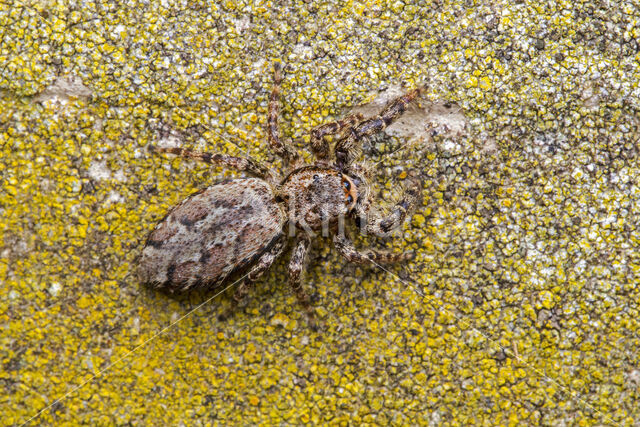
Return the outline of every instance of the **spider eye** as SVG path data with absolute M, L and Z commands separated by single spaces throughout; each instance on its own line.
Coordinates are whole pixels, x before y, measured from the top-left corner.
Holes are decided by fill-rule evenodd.
M 345 189 L 350 190 L 351 186 L 349 181 L 348 180 L 344 180 L 346 181 L 343 181 L 343 186 L 344 184 Z
M 351 204 L 353 202 L 353 198 L 350 194 L 347 198 L 347 204 Z

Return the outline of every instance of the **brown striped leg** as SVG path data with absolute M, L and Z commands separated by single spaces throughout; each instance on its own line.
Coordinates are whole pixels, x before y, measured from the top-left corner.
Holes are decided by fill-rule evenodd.
M 351 241 L 345 236 L 341 234 L 336 234 L 333 239 L 334 245 L 341 255 L 346 258 L 349 262 L 358 263 L 373 262 L 371 263 L 378 264 L 393 263 L 410 259 L 413 257 L 413 253 L 397 253 L 384 251 L 368 250 L 362 252 L 357 250 Z
M 371 210 L 371 199 L 367 198 L 361 205 L 356 207 L 356 212 L 359 222 L 358 226 L 365 234 L 370 233 L 380 237 L 388 237 L 394 230 L 402 225 L 408 215 L 413 211 L 420 200 L 422 193 L 422 182 L 417 177 L 410 177 L 404 186 L 405 188 L 402 199 L 396 204 L 388 215 L 382 216 L 378 212 Z
M 328 143 L 324 138 L 331 135 L 337 135 L 337 140 L 341 139 L 345 137 L 344 132 L 355 126 L 358 123 L 365 119 L 360 113 L 356 114 L 350 115 L 341 120 L 324 124 L 313 129 L 311 133 L 311 149 L 318 159 L 324 159 L 328 157 L 330 153 L 330 148 Z
M 388 126 L 396 119 L 404 113 L 408 106 L 419 94 L 420 90 L 416 89 L 405 95 L 395 99 L 388 104 L 378 116 L 363 121 L 353 128 L 349 134 L 338 142 L 335 149 L 336 155 L 336 160 L 339 166 L 343 167 L 349 165 L 356 157 L 362 144 L 362 139 L 366 137 L 380 132 Z
M 309 298 L 302 286 L 301 274 L 302 274 L 305 264 L 306 255 L 307 255 L 310 242 L 307 236 L 303 236 L 298 238 L 293 249 L 288 268 L 289 276 L 289 282 L 292 289 L 295 293 L 299 302 L 302 306 L 307 316 L 309 325 L 314 330 L 318 330 L 318 324 L 315 317 L 315 312 L 312 306 L 311 306 Z
M 219 153 L 207 153 L 176 147 L 165 148 L 157 147 L 152 147 L 151 150 L 158 153 L 168 153 L 177 155 L 186 158 L 198 160 L 210 164 L 215 164 L 235 169 L 239 171 L 244 171 L 261 178 L 270 178 L 271 176 L 269 169 L 252 159 L 244 157 L 237 157 Z
M 295 163 L 299 155 L 279 137 L 279 131 L 278 123 L 279 115 L 280 87 L 282 79 L 282 66 L 278 61 L 273 64 L 274 68 L 274 84 L 269 101 L 268 110 L 267 130 L 268 140 L 270 145 L 276 154 L 282 158 L 287 162 L 291 162 Z
M 282 240 L 277 243 L 260 257 L 256 265 L 251 269 L 247 275 L 241 282 L 235 290 L 230 307 L 218 316 L 218 319 L 222 321 L 228 319 L 236 310 L 238 306 L 244 305 L 248 293 L 251 286 L 265 271 L 269 269 L 275 260 L 281 255 L 284 250 L 286 240 Z

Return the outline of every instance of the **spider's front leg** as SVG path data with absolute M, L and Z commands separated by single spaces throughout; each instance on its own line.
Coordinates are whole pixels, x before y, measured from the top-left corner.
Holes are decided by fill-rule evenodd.
M 408 106 L 420 93 L 420 89 L 415 89 L 405 95 L 395 99 L 386 106 L 379 115 L 361 122 L 356 126 L 352 128 L 348 136 L 341 139 L 336 145 L 335 149 L 338 166 L 343 167 L 350 165 L 355 159 L 361 147 L 363 138 L 380 132 L 388 126 L 396 119 L 404 113 Z
M 373 195 L 370 191 L 366 194 L 366 198 L 357 205 L 355 209 L 359 228 L 365 233 L 370 233 L 380 237 L 386 237 L 390 235 L 392 231 L 401 226 L 408 215 L 413 212 L 422 195 L 422 182 L 418 177 L 410 176 L 404 186 L 404 190 L 401 200 L 394 206 L 389 214 L 383 215 L 371 208 Z
M 348 116 L 341 120 L 328 123 L 319 126 L 313 129 L 311 133 L 311 149 L 318 159 L 324 159 L 328 157 L 330 153 L 330 148 L 328 143 L 324 138 L 327 136 L 337 135 L 338 140 L 343 139 L 346 135 L 343 134 L 365 118 L 360 113 L 356 113 Z
M 334 245 L 340 254 L 348 260 L 349 262 L 358 263 L 370 262 L 376 264 L 386 264 L 409 260 L 413 258 L 413 253 L 397 253 L 385 251 L 367 250 L 363 252 L 356 249 L 352 241 L 343 234 L 335 234 L 333 240 Z
M 218 316 L 219 320 L 223 321 L 229 318 L 236 310 L 238 306 L 242 305 L 246 298 L 251 286 L 265 271 L 269 269 L 275 260 L 281 255 L 285 248 L 285 244 L 286 240 L 282 239 L 261 256 L 256 264 L 242 280 L 236 289 L 234 293 L 231 305 L 226 311 Z
M 314 330 L 318 330 L 318 324 L 315 317 L 315 312 L 312 306 L 311 306 L 309 298 L 302 286 L 301 275 L 305 266 L 306 257 L 309 249 L 310 242 L 307 236 L 298 237 L 294 246 L 288 267 L 289 279 L 289 283 L 292 289 L 295 293 L 299 302 L 302 306 L 307 316 L 310 327 Z
M 285 162 L 295 163 L 299 157 L 296 151 L 291 146 L 287 144 L 280 138 L 279 133 L 278 121 L 279 117 L 280 85 L 282 81 L 282 65 L 278 62 L 274 62 L 274 84 L 269 101 L 268 109 L 267 132 L 269 144 L 277 155 L 285 160 Z
M 174 147 L 165 148 L 161 147 L 151 147 L 152 152 L 174 154 L 185 158 L 198 160 L 210 164 L 223 166 L 240 171 L 247 172 L 253 175 L 271 182 L 275 181 L 274 180 L 269 169 L 253 159 L 246 157 L 239 157 L 218 153 L 206 153 L 182 148 Z

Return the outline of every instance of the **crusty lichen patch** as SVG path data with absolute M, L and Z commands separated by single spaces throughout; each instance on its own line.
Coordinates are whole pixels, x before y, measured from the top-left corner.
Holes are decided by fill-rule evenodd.
M 170 5 L 166 2 L 113 3 L 99 0 L 76 5 L 63 1 L 0 4 L 0 384 L 3 389 L 0 410 L 4 424 L 34 423 L 149 424 L 368 423 L 385 424 L 639 424 L 640 307 L 640 186 L 638 147 L 640 10 L 634 2 L 459 2 L 353 2 L 317 5 L 297 0 L 283 3 L 192 2 Z M 264 130 L 273 59 L 288 65 L 283 90 L 282 132 L 304 150 L 310 128 L 370 102 L 390 87 L 426 87 L 413 112 L 427 118 L 431 107 L 448 105 L 467 124 L 462 132 L 450 132 L 438 123 L 404 149 L 397 135 L 375 139 L 365 147 L 375 163 L 380 161 L 378 188 L 383 197 L 393 199 L 409 165 L 425 176 L 424 203 L 395 239 L 375 243 L 400 251 L 417 251 L 415 260 L 386 272 L 371 266 L 346 265 L 322 239 L 315 244 L 306 282 L 325 328 L 320 334 L 310 331 L 287 285 L 283 260 L 259 283 L 247 308 L 223 324 L 215 320 L 230 298 L 209 293 L 172 297 L 143 288 L 135 281 L 135 263 L 147 233 L 176 201 L 231 173 L 172 158 L 150 155 L 148 148 L 180 133 L 184 146 L 236 154 L 246 151 L 261 161 L 272 162 Z

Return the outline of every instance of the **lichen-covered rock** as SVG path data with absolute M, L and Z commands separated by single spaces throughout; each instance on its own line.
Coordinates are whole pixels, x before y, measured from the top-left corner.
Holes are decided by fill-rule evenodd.
M 324 4 L 294 0 L 287 3 L 187 2 L 138 1 L 125 6 L 98 0 L 80 5 L 65 1 L 1 3 L 0 8 L 0 388 L 0 411 L 4 424 L 55 424 L 282 424 L 286 423 L 636 425 L 640 422 L 638 367 L 640 343 L 640 171 L 638 165 L 640 89 L 638 4 L 633 1 L 452 2 L 366 1 Z M 245 152 L 279 167 L 264 143 L 272 60 L 287 65 L 281 126 L 300 151 L 308 147 L 308 130 L 364 104 L 375 110 L 379 95 L 425 85 L 423 97 L 408 112 L 416 137 L 407 141 L 408 125 L 365 143 L 365 153 L 380 166 L 375 191 L 387 201 L 397 197 L 406 164 L 425 172 L 424 202 L 401 236 L 380 242 L 395 252 L 416 251 L 415 259 L 388 272 L 349 266 L 322 240 L 313 247 L 306 286 L 326 327 L 320 334 L 309 330 L 285 285 L 286 266 L 275 264 L 244 311 L 223 323 L 214 319 L 229 303 L 230 295 L 194 294 L 178 297 L 146 290 L 134 275 L 145 237 L 168 210 L 190 194 L 230 175 L 219 169 L 149 155 L 148 146 L 169 138 L 164 126 L 179 131 L 184 147 L 240 155 Z M 456 128 L 429 114 L 456 116 Z M 72 93 L 60 92 L 60 80 L 74 82 Z

